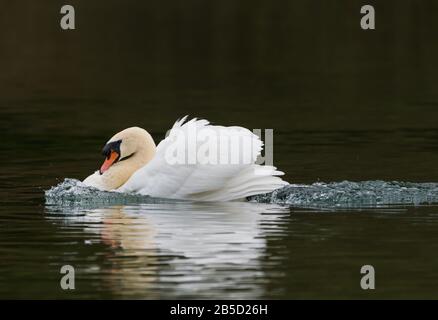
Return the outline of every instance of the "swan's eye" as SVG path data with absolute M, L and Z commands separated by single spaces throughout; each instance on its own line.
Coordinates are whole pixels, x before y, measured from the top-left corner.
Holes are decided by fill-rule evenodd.
M 116 141 L 107 143 L 104 147 L 102 151 L 102 155 L 104 155 L 108 160 L 110 156 L 112 151 L 116 152 L 120 155 L 121 154 L 120 150 L 120 146 L 122 142 L 122 140 L 118 140 Z
M 102 174 L 109 169 L 112 165 L 118 161 L 119 161 L 121 152 L 120 151 L 120 147 L 122 140 L 118 140 L 118 141 L 111 142 L 106 144 L 103 149 L 102 152 L 106 159 L 99 170 L 100 174 Z

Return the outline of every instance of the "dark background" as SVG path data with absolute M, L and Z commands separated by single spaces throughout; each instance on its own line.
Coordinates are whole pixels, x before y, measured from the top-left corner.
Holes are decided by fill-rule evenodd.
M 165 1 L 2 1 L 0 11 L 0 86 L 1 128 L 9 144 L 3 151 L 28 158 L 43 154 L 55 157 L 59 149 L 49 147 L 61 144 L 77 155 L 63 160 L 75 160 L 76 171 L 68 171 L 74 162 L 55 168 L 60 179 L 69 173 L 80 179 L 99 166 L 101 146 L 112 134 L 128 126 L 137 125 L 148 129 L 158 141 L 176 119 L 186 114 L 224 125 L 241 125 L 250 128 L 274 128 L 275 164 L 288 173 L 287 178 L 293 181 L 383 179 L 437 181 L 438 173 L 435 169 L 437 145 L 438 85 L 437 59 L 438 1 L 254 1 L 232 0 L 210 1 L 203 0 Z M 375 5 L 377 30 L 364 31 L 360 27 L 360 7 L 365 4 Z M 76 12 L 76 30 L 60 30 L 60 7 L 65 4 L 74 5 Z
M 144 127 L 159 141 L 177 118 L 186 114 L 205 118 L 220 125 L 241 125 L 249 128 L 274 129 L 274 164 L 286 173 L 285 180 L 294 183 L 370 180 L 438 181 L 438 40 L 438 0 L 389 1 L 319 0 L 299 1 L 213 0 L 147 1 L 77 1 L 0 0 L 0 297 L 12 298 L 133 297 L 181 297 L 178 284 L 190 283 L 201 273 L 195 265 L 219 277 L 207 278 L 214 288 L 223 284 L 222 290 L 205 290 L 206 297 L 228 297 L 229 293 L 241 292 L 244 297 L 257 296 L 274 298 L 433 298 L 437 296 L 438 242 L 436 206 L 393 207 L 333 212 L 293 208 L 278 221 L 256 224 L 254 237 L 266 240 L 266 248 L 257 248 L 255 265 L 226 264 L 221 274 L 204 259 L 194 259 L 176 279 L 170 272 L 175 253 L 165 259 L 160 251 L 121 250 L 116 243 L 142 240 L 139 231 L 149 234 L 148 218 L 170 215 L 168 222 L 158 230 L 164 238 L 178 236 L 173 230 L 185 228 L 197 235 L 209 236 L 212 230 L 201 226 L 224 225 L 218 239 L 241 229 L 244 223 L 231 224 L 216 214 L 213 223 L 205 206 L 182 210 L 166 204 L 150 209 L 132 206 L 133 214 L 118 212 L 116 207 L 102 214 L 103 222 L 94 221 L 92 212 L 83 211 L 76 217 L 73 210 L 45 205 L 44 192 L 67 177 L 81 180 L 101 166 L 101 148 L 114 133 L 133 125 Z M 59 290 L 59 265 L 70 263 L 82 270 L 75 295 Z M 363 291 L 359 286 L 360 266 L 372 263 L 377 269 L 377 291 Z M 76 31 L 63 31 L 60 27 L 60 7 L 69 3 L 76 8 Z M 366 4 L 375 5 L 377 30 L 365 31 L 360 28 L 360 7 Z M 225 253 L 230 257 L 252 250 L 250 242 L 236 244 L 236 251 Z M 152 277 L 131 278 L 145 269 Z M 181 214 L 193 219 L 182 225 Z M 209 210 L 220 211 L 222 206 L 212 204 Z M 423 186 L 425 192 L 437 193 L 432 187 Z M 248 284 L 260 284 L 254 293 Z M 155 291 L 149 288 L 150 280 L 156 285 Z M 211 258 L 208 250 L 200 258 Z M 205 277 L 198 282 L 205 288 Z M 363 190 L 356 190 L 359 200 Z M 118 232 L 126 226 L 125 235 Z

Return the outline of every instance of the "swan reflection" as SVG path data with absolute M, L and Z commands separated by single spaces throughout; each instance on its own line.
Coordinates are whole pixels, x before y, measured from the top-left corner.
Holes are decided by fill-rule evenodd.
M 48 218 L 58 222 L 79 226 L 89 238 L 88 243 L 105 245 L 105 262 L 88 268 L 84 275 L 93 274 L 89 281 L 101 280 L 103 286 L 118 296 L 125 297 L 152 298 L 257 298 L 262 297 L 266 280 L 263 260 L 267 254 L 267 237 L 281 235 L 283 229 L 282 222 L 290 210 L 280 206 L 242 202 L 210 203 L 175 202 L 169 203 L 141 204 L 89 209 L 81 209 L 46 207 L 49 214 Z

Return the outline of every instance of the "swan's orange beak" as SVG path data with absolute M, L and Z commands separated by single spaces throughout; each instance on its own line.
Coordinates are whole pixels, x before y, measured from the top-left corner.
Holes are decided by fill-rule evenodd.
M 102 174 L 110 168 L 117 160 L 119 156 L 120 155 L 116 152 L 111 150 L 111 154 L 106 158 L 99 171 L 100 171 L 100 174 Z

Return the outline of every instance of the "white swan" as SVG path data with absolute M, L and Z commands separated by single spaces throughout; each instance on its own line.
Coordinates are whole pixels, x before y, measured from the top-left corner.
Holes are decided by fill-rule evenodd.
M 186 117 L 176 122 L 170 131 L 168 136 L 156 146 L 151 136 L 146 130 L 136 127 L 127 128 L 113 136 L 102 150 L 106 158 L 100 169 L 82 181 L 87 185 L 103 190 L 113 190 L 123 192 L 133 192 L 155 197 L 175 199 L 184 199 L 200 201 L 224 201 L 239 200 L 252 195 L 267 193 L 288 184 L 279 177 L 284 172 L 277 171 L 275 167 L 254 164 L 261 151 L 263 144 L 257 136 L 247 129 L 240 127 L 227 127 L 210 125 L 208 121 L 193 119 L 186 123 Z

